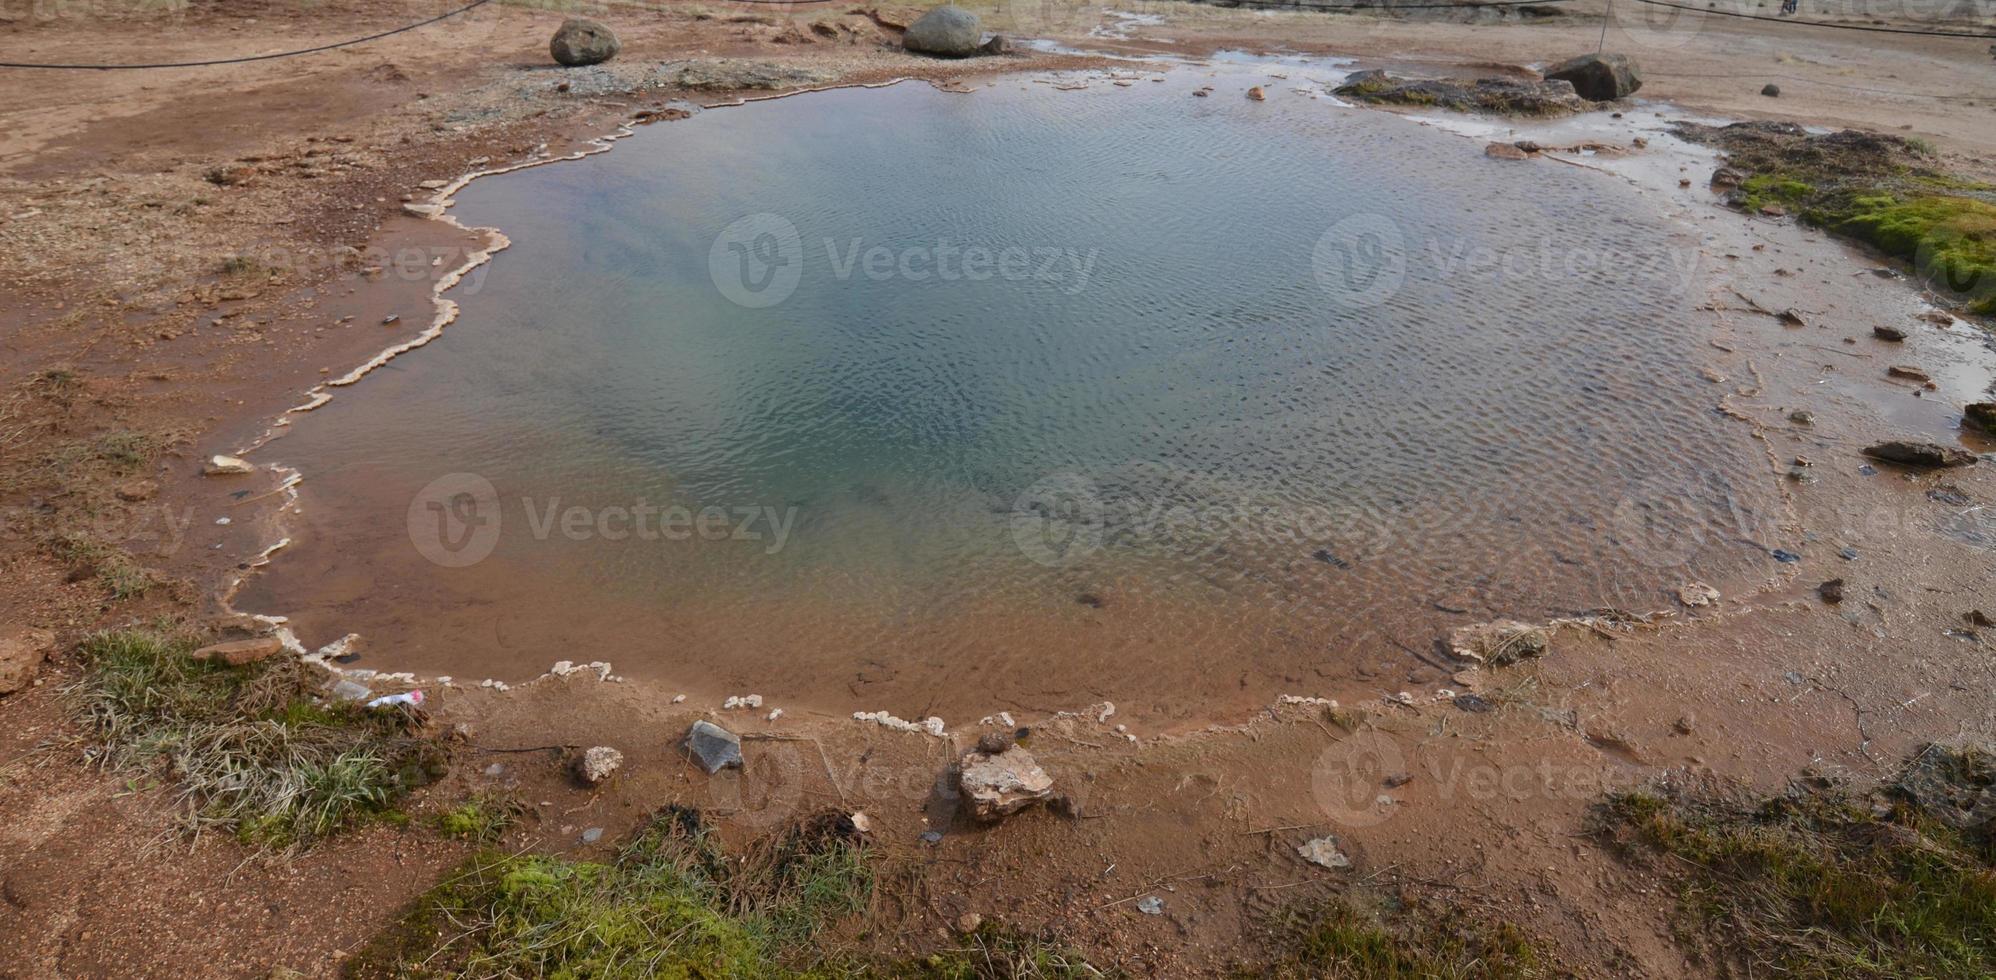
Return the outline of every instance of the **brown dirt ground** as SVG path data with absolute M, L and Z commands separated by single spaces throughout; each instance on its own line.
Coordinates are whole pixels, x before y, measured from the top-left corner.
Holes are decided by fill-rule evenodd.
M 1862 340 L 1831 363 L 1817 351 L 1889 314 L 1912 322 L 1913 291 L 1851 279 L 1869 263 L 1789 224 L 1698 214 L 1760 303 L 1812 310 L 1806 335 L 1736 309 L 1715 306 L 1714 342 L 1736 382 L 1724 402 L 1759 426 L 1771 454 L 1838 461 L 1821 483 L 1793 489 L 1802 530 L 1861 550 L 1855 565 L 1816 553 L 1757 593 L 1628 633 L 1566 630 L 1547 659 L 1467 679 L 1505 703 L 1493 714 L 1372 703 L 1356 734 L 1307 707 L 1273 708 L 1231 729 L 1129 744 L 1094 718 L 1038 719 L 1034 748 L 1083 808 L 1080 820 L 1040 812 L 925 846 L 916 835 L 941 822 L 932 786 L 954 751 L 939 741 L 808 715 L 736 726 L 793 737 L 750 741 L 748 775 L 705 780 L 675 758 L 671 741 L 698 712 L 635 686 L 571 679 L 502 692 L 442 691 L 438 715 L 477 726 L 453 777 L 413 802 L 420 815 L 476 791 L 512 794 L 536 813 L 507 843 L 578 852 L 581 828 L 606 827 L 605 845 L 667 801 L 703 805 L 739 838 L 821 805 L 867 810 L 887 860 L 921 872 L 883 897 L 884 943 L 921 948 L 964 911 L 1058 930 L 1100 959 L 1148 976 L 1198 976 L 1253 954 L 1263 913 L 1334 886 L 1292 850 L 1306 836 L 1336 831 L 1371 886 L 1428 895 L 1518 921 L 1585 975 L 1697 976 L 1667 935 L 1668 897 L 1584 839 L 1584 817 L 1600 789 L 1659 780 L 1737 779 L 1766 788 L 1811 765 L 1870 779 L 1922 740 L 1988 734 L 1996 661 L 1962 619 L 1993 586 L 1988 542 L 1965 539 L 1930 475 L 1853 476 L 1851 448 L 1885 421 L 1920 416 Z M 67 646 L 94 628 L 204 612 L 202 597 L 258 549 L 253 530 L 166 534 L 196 491 L 199 457 L 247 440 L 310 387 L 428 319 L 429 280 L 360 270 L 404 248 L 463 249 L 463 233 L 400 213 L 415 186 L 547 143 L 559 153 L 680 92 L 557 93 L 544 44 L 559 14 L 492 4 L 458 21 L 323 55 L 177 72 L 11 72 L 0 113 L 0 505 L 0 622 L 53 628 Z M 75 666 L 57 661 L 37 687 L 0 704 L 0 934 L 9 941 L 0 976 L 326 974 L 465 851 L 421 829 L 370 828 L 284 861 L 256 858 L 227 841 L 172 839 L 162 789 L 87 769 L 57 696 Z M 1651 73 L 1642 95 L 1698 113 L 1878 128 L 1927 137 L 1955 168 L 1988 178 L 1996 150 L 1986 45 L 1711 21 L 1686 38 L 1611 32 Z M 1472 24 L 1218 10 L 1172 4 L 1149 8 L 1167 21 L 1112 44 L 1130 50 L 1281 49 L 1343 54 L 1371 66 L 1474 71 L 1592 49 L 1601 27 L 1587 3 L 1550 22 Z M 442 10 L 405 3 L 344 0 L 306 7 L 220 1 L 130 18 L 62 7 L 0 21 L 9 60 L 164 60 L 279 50 L 384 28 Z M 754 57 L 814 65 L 852 82 L 1086 64 L 1088 59 L 1017 58 L 944 65 L 903 56 L 873 18 L 821 4 L 795 18 L 716 4 L 602 11 L 625 39 L 617 72 L 679 57 Z M 175 584 L 117 602 L 46 549 L 50 534 L 79 527 L 119 541 Z M 172 441 L 154 470 L 58 478 L 39 462 L 61 446 L 125 428 Z M 1076 41 L 1106 19 L 1101 7 L 983 4 L 995 28 Z M 558 746 L 619 745 L 628 772 L 597 794 L 570 784 Z M 1412 774 L 1383 809 L 1342 781 Z M 1842 574 L 1854 598 L 1835 611 L 1813 600 L 1813 582 Z M 1996 494 L 1984 465 L 1946 478 L 1972 501 Z M 120 502 L 108 487 L 136 474 L 159 482 L 151 501 Z M 52 367 L 75 371 L 81 388 L 58 395 L 27 383 Z M 1814 514 L 1893 514 L 1892 523 L 1833 529 Z M 822 17 L 852 25 L 837 42 L 796 43 Z M 1810 430 L 1783 421 L 1790 407 L 1810 407 L 1825 423 Z M 1134 897 L 1163 895 L 1166 915 L 1136 915 Z M 246 253 L 282 261 L 224 269 L 225 258 Z M 1757 95 L 1769 72 L 1782 76 L 1779 100 Z

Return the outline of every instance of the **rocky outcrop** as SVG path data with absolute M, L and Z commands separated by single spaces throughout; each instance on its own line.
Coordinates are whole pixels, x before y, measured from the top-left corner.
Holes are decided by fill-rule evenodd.
M 620 41 L 609 27 L 599 22 L 584 18 L 570 18 L 561 25 L 550 41 L 550 54 L 557 63 L 570 67 L 592 65 L 607 61 L 616 56 L 621 48 Z
M 1546 79 L 1569 82 L 1580 97 L 1595 102 L 1611 101 L 1625 98 L 1641 88 L 1642 83 L 1636 64 L 1622 54 L 1591 54 L 1574 58 L 1554 66 L 1543 74 Z
M 1011 745 L 999 752 L 971 751 L 961 759 L 958 782 L 963 809 L 972 819 L 984 822 L 995 822 L 1052 797 L 1053 781 L 1027 750 L 1016 745 Z
M 0 696 L 8 695 L 31 686 L 41 665 L 53 651 L 55 643 L 53 634 L 46 630 L 26 626 L 0 630 Z
M 1964 407 L 1964 420 L 1972 426 L 1990 434 L 1996 434 L 1996 402 L 1979 402 L 1970 404 Z
M 981 24 L 977 15 L 953 5 L 944 5 L 929 11 L 909 26 L 903 36 L 904 49 L 912 52 L 944 57 L 967 57 L 979 53 L 982 40 Z
M 1379 69 L 1357 72 L 1332 91 L 1335 95 L 1356 101 L 1380 104 L 1438 107 L 1457 111 L 1519 116 L 1556 116 L 1582 111 L 1589 105 L 1575 93 L 1573 86 L 1563 81 L 1530 81 L 1496 78 L 1479 79 L 1472 83 L 1443 79 L 1412 80 L 1395 77 Z
M 1943 446 L 1929 442 L 1910 440 L 1892 440 L 1873 445 L 1863 450 L 1864 455 L 1874 459 L 1908 466 L 1934 468 L 1960 467 L 1974 464 L 1978 458 L 1973 452 L 1957 447 Z

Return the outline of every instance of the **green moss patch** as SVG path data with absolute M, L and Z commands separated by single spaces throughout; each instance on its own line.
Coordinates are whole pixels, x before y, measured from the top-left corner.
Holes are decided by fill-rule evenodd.
M 442 774 L 443 755 L 432 742 L 408 735 L 411 717 L 403 711 L 371 711 L 352 705 L 323 705 L 314 700 L 301 665 L 286 657 L 238 668 L 189 659 L 195 641 L 143 629 L 98 634 L 82 644 L 86 675 L 66 693 L 102 742 L 97 758 L 107 767 L 128 770 L 162 767 L 179 787 L 177 798 L 189 830 L 224 829 L 258 846 L 284 847 L 307 843 L 367 818 L 391 813 L 391 805 L 407 791 Z
M 1912 761 L 1896 785 L 1863 800 L 1829 784 L 1805 785 L 1774 799 L 1669 796 L 1641 791 L 1612 797 L 1601 810 L 1601 832 L 1610 844 L 1632 859 L 1667 858 L 1656 866 L 1676 882 L 1679 893 L 1678 939 L 1710 961 L 1740 975 L 1815 978 L 1996 977 L 1996 868 L 1990 821 L 1996 809 L 1996 770 L 1987 752 L 1934 746 Z

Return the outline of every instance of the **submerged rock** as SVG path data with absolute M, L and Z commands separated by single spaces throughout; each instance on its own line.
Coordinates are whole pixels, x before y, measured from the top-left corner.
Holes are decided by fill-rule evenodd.
M 1893 440 L 1875 444 L 1863 450 L 1864 455 L 1874 459 L 1910 466 L 1927 467 L 1957 467 L 1971 465 L 1977 461 L 1977 455 L 1963 448 L 1942 446 L 1929 442 L 1910 440 Z
M 1549 646 L 1549 635 L 1545 628 L 1511 620 L 1499 620 L 1457 628 L 1450 634 L 1449 648 L 1457 657 L 1498 667 L 1542 654 Z
M 981 24 L 977 15 L 954 5 L 943 5 L 929 11 L 908 27 L 903 38 L 904 49 L 912 52 L 947 57 L 967 57 L 979 52 L 982 40 Z
M 711 775 L 725 768 L 743 768 L 743 759 L 740 749 L 740 738 L 732 732 L 704 720 L 694 722 L 684 739 L 683 746 L 698 765 Z
M 1979 402 L 1970 404 L 1964 407 L 1964 420 L 1971 425 L 1988 433 L 1996 434 L 1996 402 Z
M 958 780 L 963 806 L 969 816 L 981 822 L 995 822 L 1051 797 L 1053 781 L 1026 749 L 1014 745 L 996 754 L 973 751 L 962 757 Z
M 1569 82 L 1580 97 L 1596 102 L 1612 101 L 1626 97 L 1641 88 L 1642 82 L 1636 65 L 1623 54 L 1590 54 L 1574 58 L 1554 66 L 1543 74 L 1546 79 Z
M 617 37 L 605 24 L 585 18 L 570 18 L 561 25 L 550 41 L 550 54 L 557 63 L 571 67 L 597 64 L 609 60 L 619 53 L 621 46 Z
M 1496 78 L 1479 79 L 1472 83 L 1441 79 L 1415 80 L 1401 79 L 1377 69 L 1353 73 L 1333 94 L 1357 101 L 1384 104 L 1432 106 L 1458 111 L 1527 116 L 1557 116 L 1584 110 L 1588 104 L 1575 93 L 1572 85 L 1563 81 L 1526 81 Z

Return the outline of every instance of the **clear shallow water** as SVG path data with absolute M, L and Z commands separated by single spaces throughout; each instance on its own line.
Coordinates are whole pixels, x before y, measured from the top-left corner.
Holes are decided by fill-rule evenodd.
M 1439 674 L 1433 643 L 1449 626 L 1497 615 L 1534 618 L 1604 605 L 1651 609 L 1683 581 L 1755 577 L 1768 560 L 1741 532 L 1773 509 L 1766 454 L 1714 408 L 1719 389 L 1699 374 L 1695 248 L 1613 180 L 1575 168 L 1485 160 L 1480 145 L 1386 116 L 1295 96 L 1284 81 L 1180 68 L 1168 82 L 1068 91 L 1016 79 L 964 96 L 917 85 L 827 92 L 718 111 L 642 131 L 607 154 L 476 182 L 458 196 L 459 220 L 501 227 L 515 242 L 459 300 L 464 314 L 440 339 L 303 418 L 267 452 L 306 472 L 298 547 L 250 585 L 241 607 L 292 613 L 308 643 L 360 631 L 373 666 L 518 680 L 558 659 L 601 660 L 705 694 L 759 692 L 782 702 L 920 713 L 1071 707 L 1108 696 L 1147 718 L 1199 722 L 1287 693 L 1395 690 Z M 1242 97 L 1257 80 L 1271 87 L 1268 103 Z

